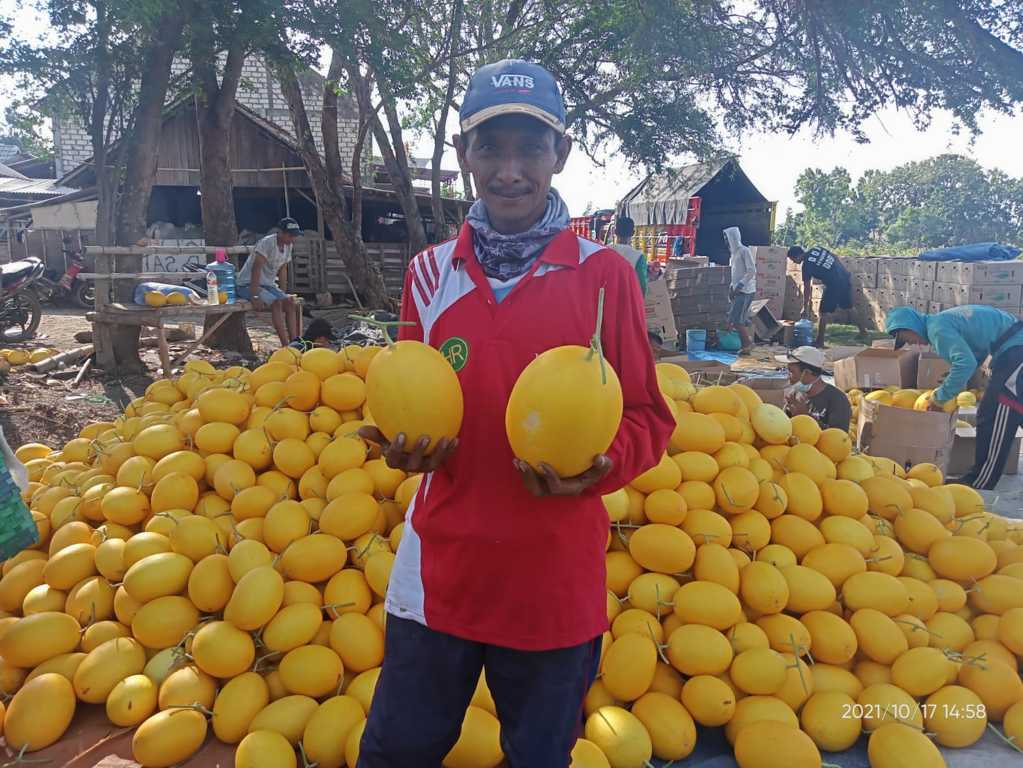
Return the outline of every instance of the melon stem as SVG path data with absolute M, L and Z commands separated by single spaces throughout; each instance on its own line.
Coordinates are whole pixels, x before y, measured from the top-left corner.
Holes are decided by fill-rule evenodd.
M 994 732 L 996 736 L 1008 745 L 1009 747 L 1018 752 L 1023 753 L 1023 749 L 1017 744 L 1014 737 L 1009 737 L 1005 735 L 989 722 L 987 727 Z
M 601 372 L 601 384 L 606 386 L 607 380 L 606 374 L 605 359 L 602 348 L 601 330 L 602 330 L 603 313 L 605 297 L 605 287 L 601 286 L 598 295 L 597 318 L 595 331 L 590 343 L 590 349 L 587 357 L 587 361 L 591 360 L 595 352 L 599 356 L 599 360 Z

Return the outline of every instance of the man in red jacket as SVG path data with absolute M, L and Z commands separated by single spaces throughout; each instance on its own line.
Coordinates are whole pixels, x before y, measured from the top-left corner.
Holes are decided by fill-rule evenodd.
M 640 289 L 631 266 L 612 250 L 571 233 L 567 208 L 550 181 L 564 166 L 572 144 L 565 134 L 565 110 L 557 83 L 542 66 L 509 59 L 484 67 L 472 77 L 460 111 L 461 135 L 454 138 L 460 164 L 472 174 L 479 196 L 457 238 L 419 253 L 410 266 L 403 293 L 401 338 L 420 340 L 441 350 L 457 371 L 464 396 L 464 419 L 460 437 L 423 456 L 427 440 L 401 435 L 390 445 L 378 431 L 364 428 L 363 436 L 381 443 L 389 465 L 425 475 L 407 516 L 387 595 L 386 655 L 361 746 L 358 768 L 437 768 L 458 738 L 466 709 L 483 670 L 500 718 L 502 747 L 512 768 L 565 768 L 576 737 L 583 698 L 597 671 L 602 633 L 606 630 L 605 551 L 609 520 L 600 499 L 659 462 L 675 424 L 657 385 Z M 625 404 L 620 431 L 606 454 L 594 456 L 592 468 L 576 477 L 560 478 L 548 466 L 530 467 L 514 457 L 505 434 L 504 416 L 509 394 L 519 374 L 538 353 L 565 344 L 587 345 L 596 325 L 598 293 L 605 290 L 602 342 L 605 356 L 620 377 Z

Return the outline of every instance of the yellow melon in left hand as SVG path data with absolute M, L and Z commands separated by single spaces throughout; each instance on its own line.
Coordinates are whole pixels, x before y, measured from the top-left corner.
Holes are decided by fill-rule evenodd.
M 406 340 L 389 345 L 374 355 L 366 376 L 366 404 L 381 432 L 392 442 L 400 433 L 406 436 L 405 452 L 411 452 L 420 437 L 428 436 L 431 441 L 426 453 L 431 453 L 440 438 L 455 438 L 460 430 L 463 413 L 463 397 L 457 374 L 448 361 L 439 351 L 421 342 Z
M 566 478 L 581 474 L 591 467 L 596 456 L 607 451 L 617 433 L 623 413 L 623 397 L 618 377 L 610 364 L 601 360 L 599 354 L 586 347 L 570 345 L 555 348 L 540 354 L 523 370 L 512 390 L 506 412 L 506 430 L 514 455 L 536 468 L 542 463 L 550 465 L 559 476 Z

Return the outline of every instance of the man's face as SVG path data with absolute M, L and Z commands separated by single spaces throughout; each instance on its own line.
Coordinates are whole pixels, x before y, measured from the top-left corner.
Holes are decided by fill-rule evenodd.
M 896 341 L 896 348 L 908 345 L 926 346 L 930 343 L 928 339 L 908 329 L 902 329 L 895 332 L 894 336 Z
M 801 264 L 803 260 L 803 255 L 802 254 L 798 255 L 791 255 L 787 257 L 796 264 Z
M 514 234 L 526 231 L 543 215 L 553 175 L 562 170 L 571 148 L 571 139 L 560 136 L 541 122 L 525 115 L 506 115 L 489 120 L 464 136 L 455 135 L 454 139 L 460 166 L 471 173 L 479 195 L 485 204 L 492 224 L 499 233 Z
M 789 376 L 789 380 L 792 385 L 796 383 L 802 378 L 802 369 L 800 365 L 796 363 L 790 363 L 787 367 Z
M 279 235 L 279 242 L 283 245 L 293 245 L 297 239 L 297 235 L 293 233 L 282 231 Z

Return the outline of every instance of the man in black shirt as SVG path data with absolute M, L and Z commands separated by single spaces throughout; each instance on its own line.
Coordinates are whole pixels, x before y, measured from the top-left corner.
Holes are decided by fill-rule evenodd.
M 807 251 L 799 246 L 792 246 L 787 253 L 788 258 L 802 267 L 803 289 L 804 302 L 802 316 L 809 317 L 810 311 L 813 278 L 820 281 L 826 286 L 818 308 L 819 322 L 816 346 L 823 348 L 829 316 L 839 310 L 854 310 L 851 275 L 836 255 L 822 247 L 814 247 Z M 859 329 L 861 337 L 866 337 L 866 329 L 859 312 L 853 312 L 853 319 Z
M 786 413 L 790 416 L 808 414 L 824 429 L 830 428 L 849 429 L 852 411 L 847 396 L 838 388 L 823 381 L 825 360 L 823 351 L 814 347 L 804 346 L 796 349 L 789 354 L 776 356 L 776 360 L 787 365 L 792 392 L 786 396 Z

